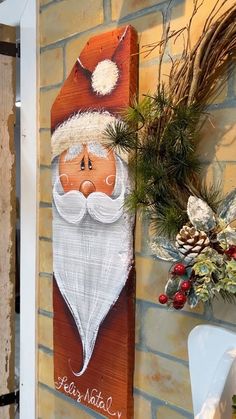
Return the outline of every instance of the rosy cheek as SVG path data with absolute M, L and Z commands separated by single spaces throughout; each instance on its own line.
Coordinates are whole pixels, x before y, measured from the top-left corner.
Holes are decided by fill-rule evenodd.
M 105 184 L 108 186 L 113 186 L 114 188 L 115 180 L 115 175 L 108 175 L 104 180 Z

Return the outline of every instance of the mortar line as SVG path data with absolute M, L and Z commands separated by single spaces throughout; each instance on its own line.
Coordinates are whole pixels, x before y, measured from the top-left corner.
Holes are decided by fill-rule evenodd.
M 72 398 L 67 396 L 63 393 L 60 392 L 55 389 L 54 389 L 46 384 L 39 381 L 39 386 L 44 389 L 51 393 L 55 396 L 65 401 L 70 404 L 75 406 L 80 409 L 88 413 L 93 417 L 97 419 L 101 419 L 102 418 L 106 419 L 105 416 L 101 415 L 84 405 L 78 402 Z

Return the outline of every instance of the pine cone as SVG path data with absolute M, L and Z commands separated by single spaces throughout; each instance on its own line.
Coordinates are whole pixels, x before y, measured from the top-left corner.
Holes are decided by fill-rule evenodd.
M 175 244 L 179 252 L 183 257 L 184 261 L 187 263 L 191 263 L 199 254 L 209 248 L 210 241 L 207 235 L 204 231 L 199 231 L 195 228 L 184 225 L 176 237 L 176 242 Z

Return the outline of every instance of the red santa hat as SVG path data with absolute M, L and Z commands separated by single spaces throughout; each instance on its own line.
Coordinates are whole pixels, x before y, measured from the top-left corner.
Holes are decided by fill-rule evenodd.
M 128 27 L 116 29 L 108 33 L 96 36 L 90 39 L 83 50 L 63 86 L 53 105 L 51 112 L 52 142 L 52 158 L 57 156 L 70 147 L 79 144 L 85 144 L 96 141 L 103 145 L 107 145 L 108 141 L 105 132 L 108 125 L 114 125 L 116 121 L 120 121 L 120 113 L 123 108 L 129 104 L 136 91 L 137 80 L 131 80 L 130 76 L 131 72 L 131 66 L 135 64 L 137 59 L 136 52 L 136 33 L 131 26 L 126 26 Z M 121 157 L 127 161 L 127 156 L 124 152 Z

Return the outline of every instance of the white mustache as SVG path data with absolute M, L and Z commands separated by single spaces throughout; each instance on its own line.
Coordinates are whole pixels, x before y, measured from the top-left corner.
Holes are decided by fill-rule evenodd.
M 119 197 L 114 199 L 101 192 L 93 192 L 86 198 L 79 190 L 73 190 L 66 193 L 61 193 L 59 189 L 60 181 L 60 176 L 56 181 L 53 188 L 53 196 L 55 207 L 62 218 L 69 223 L 77 225 L 83 220 L 84 216 L 88 213 L 94 220 L 105 224 L 109 224 L 113 223 L 119 219 L 123 213 L 124 197 L 124 191 L 122 191 Z

